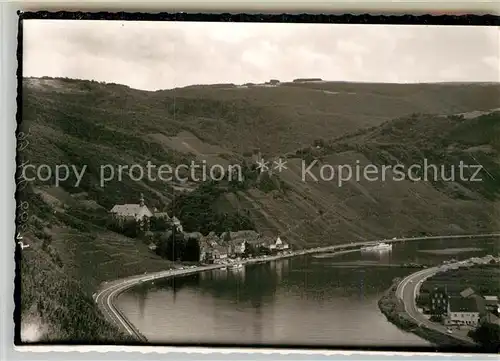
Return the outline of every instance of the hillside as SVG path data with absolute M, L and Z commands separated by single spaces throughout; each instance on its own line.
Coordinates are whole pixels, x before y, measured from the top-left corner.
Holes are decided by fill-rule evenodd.
M 51 329 L 51 339 L 74 340 L 91 338 L 97 342 L 121 339 L 117 331 L 105 323 L 93 305 L 92 294 L 100 282 L 120 277 L 169 267 L 170 263 L 153 254 L 143 243 L 106 230 L 103 226 L 109 210 L 115 203 L 135 203 L 142 192 L 148 205 L 177 214 L 190 231 L 246 226 L 273 237 L 278 233 L 297 248 L 348 242 L 357 239 L 377 239 L 405 235 L 483 232 L 499 229 L 500 115 L 489 110 L 500 108 L 500 86 L 493 84 L 359 84 L 324 82 L 312 83 L 285 83 L 277 87 L 198 86 L 153 92 L 139 91 L 120 85 L 67 79 L 27 78 L 23 82 L 22 131 L 27 134 L 27 143 L 20 152 L 21 159 L 34 164 L 88 166 L 78 188 L 72 176 L 56 188 L 53 180 L 32 182 L 21 191 L 19 198 L 30 205 L 23 235 L 32 248 L 22 252 L 22 304 L 24 319 L 28 324 Z M 469 164 L 481 163 L 487 171 L 481 183 L 401 180 L 371 181 L 365 179 L 346 181 L 339 185 L 337 177 L 330 181 L 302 181 L 302 162 L 319 161 L 312 172 L 318 176 L 319 165 L 357 165 L 420 164 L 424 158 L 448 167 L 462 161 Z M 188 164 L 193 160 L 210 164 L 244 164 L 245 182 L 218 182 L 206 191 L 196 181 L 181 185 L 170 182 L 116 178 L 100 186 L 99 167 L 150 163 L 171 165 Z M 251 157 L 260 151 L 267 160 L 281 157 L 287 160 L 287 169 L 280 173 L 259 174 Z M 82 315 L 80 331 L 75 330 L 73 323 L 56 321 L 73 319 L 75 314 Z M 463 116 L 454 114 L 484 111 Z

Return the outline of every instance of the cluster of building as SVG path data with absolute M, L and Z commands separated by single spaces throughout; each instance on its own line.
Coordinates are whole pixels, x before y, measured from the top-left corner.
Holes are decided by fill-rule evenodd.
M 263 253 L 272 255 L 281 254 L 290 250 L 290 246 L 279 237 L 275 240 L 267 238 L 262 238 L 259 234 L 254 231 L 240 231 L 236 232 L 224 232 L 219 236 L 212 232 L 207 236 L 200 237 L 200 262 L 205 263 L 224 263 L 227 259 L 241 258 L 247 256 L 252 256 L 254 252 Z
M 443 316 L 443 323 L 448 326 L 463 326 L 476 327 L 482 322 L 500 324 L 499 311 L 500 313 L 500 303 L 497 295 L 481 295 L 477 293 L 471 288 L 464 289 L 459 295 L 450 295 L 445 288 L 436 288 L 430 292 L 430 314 Z
M 441 317 L 444 324 L 448 326 L 461 326 L 476 327 L 482 323 L 487 323 L 500 324 L 500 310 L 499 295 L 481 295 L 473 289 L 469 287 L 459 292 L 449 292 L 446 286 L 442 287 L 435 287 L 429 294 L 429 305 L 428 310 L 430 314 Z M 474 257 L 460 262 L 454 259 L 450 261 L 445 261 L 441 267 L 441 271 L 445 271 L 457 269 L 463 267 L 468 267 L 480 265 L 496 264 L 500 263 L 500 257 L 495 257 L 491 255 L 483 257 Z
M 146 233 L 150 230 L 151 220 L 153 217 L 164 220 L 177 229 L 178 232 L 184 233 L 186 239 L 196 239 L 200 246 L 200 262 L 205 263 L 218 263 L 228 259 L 242 257 L 249 254 L 248 249 L 258 250 L 270 254 L 278 254 L 289 251 L 289 244 L 284 241 L 279 237 L 276 239 L 264 238 L 254 231 L 225 232 L 217 236 L 214 231 L 205 237 L 200 232 L 185 233 L 182 224 L 176 216 L 170 217 L 167 212 L 161 212 L 156 209 L 150 210 L 146 205 L 142 193 L 138 204 L 117 204 L 110 210 L 111 218 L 117 226 L 122 227 L 128 223 L 136 226 L 138 231 Z M 150 247 L 153 251 L 155 246 L 151 243 Z
M 237 85 L 236 88 L 262 87 L 276 87 L 281 85 L 282 83 L 280 80 L 276 79 L 270 79 L 269 81 L 262 83 L 246 83 L 242 85 Z M 296 84 L 299 83 L 324 83 L 325 81 L 320 78 L 297 78 L 299 79 L 294 79 L 292 82 Z
M 155 217 L 159 219 L 163 219 L 173 225 L 179 232 L 183 232 L 183 228 L 181 222 L 176 216 L 170 217 L 167 212 L 161 212 L 156 209 L 150 210 L 145 204 L 143 195 L 141 194 L 138 204 L 120 204 L 114 205 L 110 211 L 111 217 L 113 221 L 117 226 L 122 227 L 128 223 L 136 225 L 139 231 L 146 232 L 150 231 L 150 226 L 151 218 Z

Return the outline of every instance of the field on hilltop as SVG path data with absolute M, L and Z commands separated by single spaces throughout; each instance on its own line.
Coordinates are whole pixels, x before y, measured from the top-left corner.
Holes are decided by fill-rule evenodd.
M 500 84 L 362 84 L 327 82 L 305 83 L 284 83 L 277 87 L 197 86 L 152 92 L 136 90 L 122 85 L 58 78 L 25 78 L 22 89 L 22 120 L 20 130 L 27 134 L 28 144 L 20 152 L 21 159 L 35 165 L 46 164 L 53 168 L 60 163 L 88 169 L 77 188 L 73 176 L 56 188 L 52 180 L 31 182 L 19 195 L 30 204 L 25 238 L 33 246 L 22 255 L 23 314 L 41 327 L 52 327 L 57 339 L 84 338 L 91 334 L 101 340 L 120 339 L 119 333 L 104 322 L 93 306 L 92 293 L 101 281 L 170 267 L 170 263 L 153 254 L 143 242 L 114 233 L 102 227 L 113 204 L 136 203 L 141 192 L 148 206 L 178 215 L 187 231 L 234 230 L 239 227 L 251 228 L 268 237 L 280 236 L 297 248 L 301 248 L 370 239 L 431 234 L 457 234 L 499 231 L 500 153 L 500 111 Z M 448 168 L 461 162 L 483 166 L 482 182 L 434 180 L 430 181 L 394 180 L 390 170 L 386 180 L 350 179 L 339 184 L 338 175 L 331 180 L 320 180 L 321 165 L 377 166 L 422 164 L 423 158 Z M 148 163 L 176 165 L 205 161 L 209 164 L 242 164 L 244 181 L 223 181 L 206 184 L 191 182 L 181 185 L 159 180 L 134 180 L 127 176 L 100 184 L 100 170 L 103 165 L 144 165 Z M 281 172 L 258 173 L 254 158 L 258 154 L 268 160 L 284 158 L 287 168 Z M 303 179 L 304 164 L 317 163 L 310 171 L 319 179 Z M 76 314 L 86 314 L 80 320 L 81 335 L 69 321 Z M 60 318 L 68 321 L 56 327 L 52 325 Z

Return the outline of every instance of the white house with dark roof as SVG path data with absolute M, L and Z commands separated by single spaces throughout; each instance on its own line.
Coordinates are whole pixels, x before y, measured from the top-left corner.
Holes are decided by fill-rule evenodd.
M 212 252 L 213 255 L 215 260 L 223 260 L 228 258 L 228 255 L 227 248 L 219 245 L 217 245 L 213 247 Z
M 154 215 L 145 204 L 144 199 L 142 193 L 139 204 L 126 204 L 116 205 L 112 208 L 110 212 L 114 219 L 121 225 L 123 225 L 123 223 L 135 221 L 139 224 L 141 228 L 146 228 L 149 223 L 149 219 Z
M 480 315 L 477 304 L 474 298 L 453 297 L 449 299 L 448 308 L 448 315 L 447 324 L 463 325 L 472 326 L 477 326 L 480 319 Z
M 276 249 L 283 249 L 285 250 L 289 248 L 289 246 L 285 241 L 284 243 L 278 235 L 275 245 L 276 244 Z

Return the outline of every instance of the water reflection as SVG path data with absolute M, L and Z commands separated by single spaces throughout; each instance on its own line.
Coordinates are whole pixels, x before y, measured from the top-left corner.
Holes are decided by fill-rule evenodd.
M 440 263 L 450 255 L 422 253 L 418 250 L 439 249 L 442 245 L 430 242 L 410 242 L 394 245 L 392 253 L 365 253 L 357 252 L 331 257 L 317 258 L 309 256 L 291 258 L 262 264 L 248 265 L 239 270 L 215 270 L 141 285 L 119 296 L 118 305 L 134 325 L 153 342 L 196 342 L 215 343 L 228 342 L 237 344 L 280 343 L 307 345 L 427 345 L 425 341 L 412 334 L 403 332 L 388 322 L 378 309 L 377 302 L 394 277 L 401 277 L 411 273 L 412 269 L 402 267 L 403 263 L 412 262 Z M 481 245 L 483 254 L 498 254 L 499 242 L 484 241 Z M 449 241 L 447 247 L 464 247 L 468 244 L 478 246 L 480 240 L 461 242 Z M 473 252 L 452 256 L 456 258 L 466 258 L 478 254 Z
M 149 290 L 149 288 L 143 284 L 141 284 L 135 289 L 133 294 L 137 304 L 140 314 L 141 318 L 144 318 L 145 314 L 146 301 L 146 297 Z
M 391 260 L 392 250 L 388 249 L 380 249 L 382 250 L 368 251 L 363 251 L 362 250 L 361 255 L 363 259 L 368 259 L 380 261 L 380 263 L 385 263 L 390 264 Z

